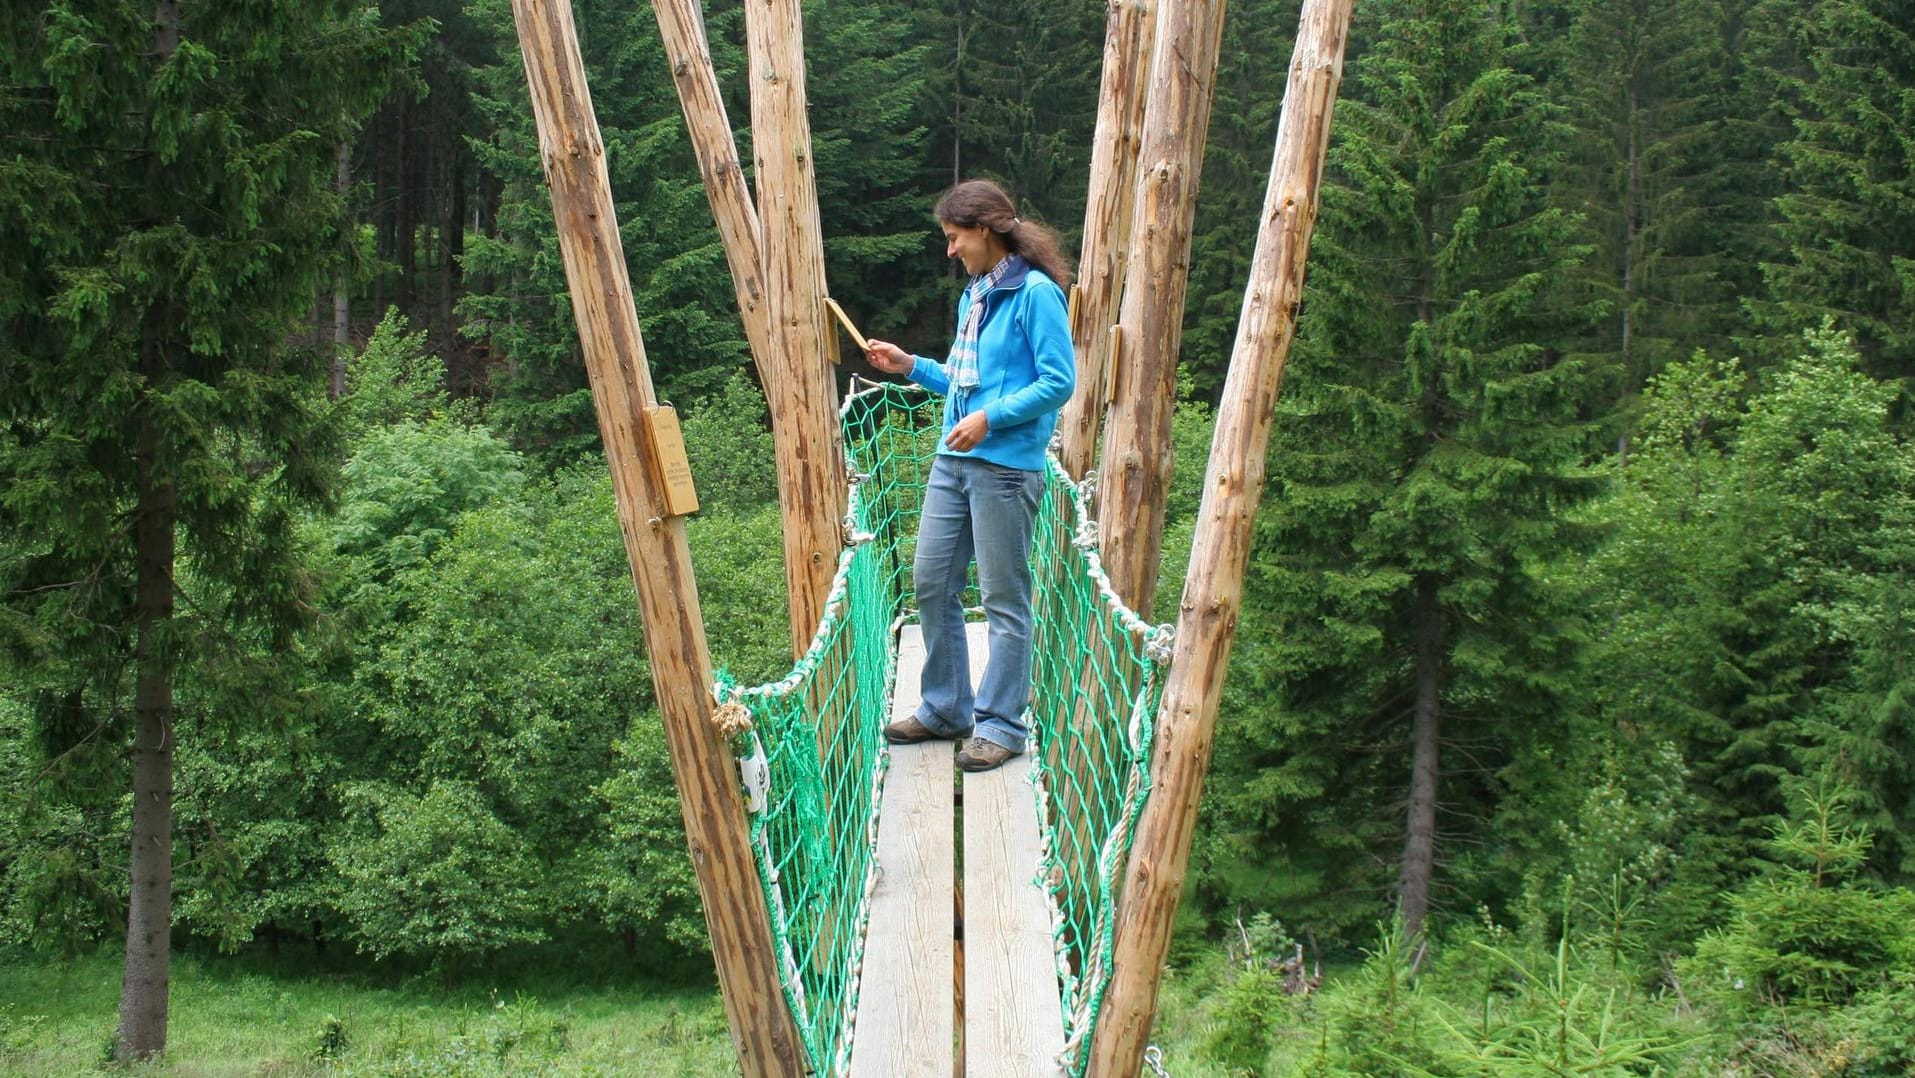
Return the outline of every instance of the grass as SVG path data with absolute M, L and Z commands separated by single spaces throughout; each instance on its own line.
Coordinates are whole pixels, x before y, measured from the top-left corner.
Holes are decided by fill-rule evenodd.
M 368 983 L 367 977 L 304 969 L 278 972 L 256 960 L 176 958 L 173 966 L 168 1049 L 156 1063 L 121 1069 L 106 1065 L 117 1020 L 120 964 L 116 955 L 96 955 L 66 963 L 22 954 L 0 954 L 0 1073 L 25 1077 L 103 1074 L 223 1078 L 243 1076 L 360 1076 L 491 1078 L 496 1075 L 648 1075 L 682 1078 L 736 1074 L 720 1000 L 710 986 L 676 988 L 591 983 L 521 970 L 492 978 L 509 987 L 486 986 L 478 975 L 448 993 L 430 976 L 391 984 Z
M 168 1049 L 161 1061 L 126 1069 L 107 1065 L 116 1023 L 121 968 L 117 954 L 99 954 L 68 962 L 0 950 L 0 1075 L 43 1078 L 106 1074 L 192 1078 L 363 1078 L 475 1078 L 639 1075 L 684 1078 L 737 1074 L 720 1000 L 710 983 L 670 986 L 675 975 L 620 974 L 618 961 L 578 962 L 556 970 L 549 955 L 469 975 L 450 992 L 430 970 L 407 974 L 256 953 L 234 958 L 175 956 Z M 1207 1058 L 1207 1045 L 1219 1026 L 1220 988 L 1229 976 L 1219 955 L 1206 955 L 1166 974 L 1154 1040 L 1164 1051 L 1164 1064 L 1180 1078 L 1237 1078 L 1238 1074 Z

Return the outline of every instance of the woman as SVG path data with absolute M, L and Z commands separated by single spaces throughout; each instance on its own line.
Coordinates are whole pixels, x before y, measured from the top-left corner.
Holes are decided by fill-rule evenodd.
M 1065 298 L 1072 272 L 1052 230 L 1019 217 L 1009 196 L 993 182 L 967 179 L 942 196 L 934 211 L 947 242 L 947 257 L 960 260 L 972 280 L 957 304 L 957 335 L 945 363 L 909 354 L 891 342 L 869 340 L 868 358 L 874 366 L 946 395 L 942 441 L 928 478 L 914 565 L 914 583 L 926 652 L 921 702 L 915 714 L 886 726 L 886 737 L 897 745 L 937 739 L 966 739 L 955 760 L 966 771 L 990 771 L 1025 750 L 1032 655 L 1030 543 L 1044 478 L 1045 453 L 1058 413 L 1074 388 L 1074 362 Z M 981 683 L 973 695 L 960 595 L 974 556 L 987 623 L 990 654 Z

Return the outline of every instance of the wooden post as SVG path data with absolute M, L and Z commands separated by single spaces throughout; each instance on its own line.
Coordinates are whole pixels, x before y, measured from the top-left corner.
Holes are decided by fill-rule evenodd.
M 798 1076 L 805 1072 L 803 1050 L 779 984 L 779 962 L 750 847 L 737 767 L 713 723 L 712 672 L 682 518 L 666 517 L 647 460 L 639 412 L 655 400 L 605 168 L 603 145 L 585 80 L 569 0 L 512 0 L 570 294 L 615 492 L 623 537 L 637 588 L 656 694 L 675 774 L 686 831 L 741 1073 L 751 1076 Z
M 1106 378 L 1110 328 L 1123 285 L 1145 105 L 1157 20 L 1155 0 L 1109 0 L 1102 80 L 1090 171 L 1089 192 L 1079 264 L 1079 280 L 1071 327 L 1077 365 L 1076 391 L 1059 418 L 1063 439 L 1060 461 L 1073 480 L 1081 480 L 1095 458 L 1098 434 L 1108 398 Z
M 846 502 L 842 433 L 837 417 L 835 380 L 827 358 L 826 292 L 821 231 L 807 114 L 801 14 L 798 0 L 747 0 L 746 17 L 755 172 L 762 237 L 762 261 L 773 350 L 781 377 L 766 386 L 775 428 L 784 427 L 777 446 L 780 503 L 786 520 L 789 603 L 794 658 L 803 654 L 822 615 L 843 540 L 841 524 Z
M 1160 14 L 1138 166 L 1140 183 L 1129 231 L 1128 266 L 1120 310 L 1123 355 L 1114 372 L 1114 399 L 1109 410 L 1097 503 L 1102 560 L 1118 596 L 1148 618 L 1161 554 L 1164 506 L 1171 473 L 1170 429 L 1196 198 L 1212 103 L 1225 0 L 1192 0 L 1166 4 Z
M 759 203 L 748 192 L 710 56 L 700 6 L 695 0 L 654 0 L 654 7 L 704 184 L 725 248 L 744 325 L 771 413 L 783 527 L 790 631 L 794 658 L 806 650 L 822 614 L 842 544 L 841 521 L 847 497 L 834 381 L 825 357 L 827 337 L 822 304 L 825 287 L 820 221 L 809 150 L 801 29 L 795 3 L 747 5 Z
M 1203 777 L 1208 766 L 1221 688 L 1236 627 L 1275 402 L 1294 331 L 1354 0 L 1305 0 L 1288 81 L 1260 231 L 1229 373 L 1218 414 L 1193 550 L 1183 592 L 1172 663 L 1159 714 L 1153 763 L 1153 791 L 1140 817 L 1125 877 L 1117 923 L 1112 976 L 1093 1041 L 1089 1074 L 1137 1075 L 1154 1016 L 1157 986 L 1184 882 Z
M 1157 22 L 1156 0 L 1109 0 L 1104 62 L 1077 287 L 1071 312 L 1071 329 L 1077 366 L 1076 390 L 1060 416 L 1061 463 L 1072 480 L 1081 481 L 1095 459 L 1099 431 L 1107 404 L 1113 322 L 1124 280 L 1142 126 Z M 1043 744 L 1048 772 L 1055 778 L 1049 788 L 1049 810 L 1059 858 L 1072 879 L 1094 878 L 1098 854 L 1091 800 L 1085 788 L 1068 779 L 1111 764 L 1101 751 L 1100 732 L 1110 729 L 1099 687 L 1099 676 L 1111 671 L 1116 659 L 1097 634 L 1089 635 L 1073 707 L 1060 720 L 1065 727 Z M 1068 534 L 1071 516 L 1067 499 L 1058 526 Z
M 747 339 L 762 382 L 767 385 L 782 377 L 770 347 L 770 324 L 766 305 L 760 222 L 745 179 L 709 49 L 699 0 L 654 0 L 653 6 L 705 190 L 725 250 Z

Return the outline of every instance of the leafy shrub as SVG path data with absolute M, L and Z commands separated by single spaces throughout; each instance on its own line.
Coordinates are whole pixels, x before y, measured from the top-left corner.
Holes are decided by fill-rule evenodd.
M 544 939 L 535 864 L 523 841 L 492 814 L 476 789 L 464 784 L 438 781 L 422 797 L 380 785 L 364 784 L 348 789 L 349 826 L 345 837 L 329 851 L 341 884 L 337 905 L 360 949 L 377 957 L 399 954 L 432 959 L 449 977 L 459 959 L 489 953 L 507 945 Z

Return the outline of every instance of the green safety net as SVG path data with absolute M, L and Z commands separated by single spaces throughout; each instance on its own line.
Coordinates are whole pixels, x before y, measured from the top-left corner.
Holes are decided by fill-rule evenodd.
M 751 811 L 750 832 L 782 967 L 784 991 L 812 1068 L 829 1076 L 848 1073 L 869 898 L 875 879 L 879 797 L 887 758 L 882 735 L 896 678 L 898 628 L 912 616 L 910 581 L 919 506 L 939 438 L 942 400 L 913 387 L 880 384 L 849 393 L 842 409 L 851 491 L 844 525 L 847 539 L 820 624 L 806 653 L 782 681 L 745 689 L 720 680 L 719 699 L 744 705 L 752 716 L 752 730 L 737 740 Z M 1066 1045 L 1059 1063 L 1080 1076 L 1110 967 L 1116 893 L 1130 846 L 1130 829 L 1146 795 L 1152 727 L 1169 652 L 1169 628 L 1145 624 L 1117 600 L 1098 563 L 1083 495 L 1052 458 L 1034 542 L 1033 777 L 1043 835 L 1043 860 L 1030 868 L 1049 896 Z

